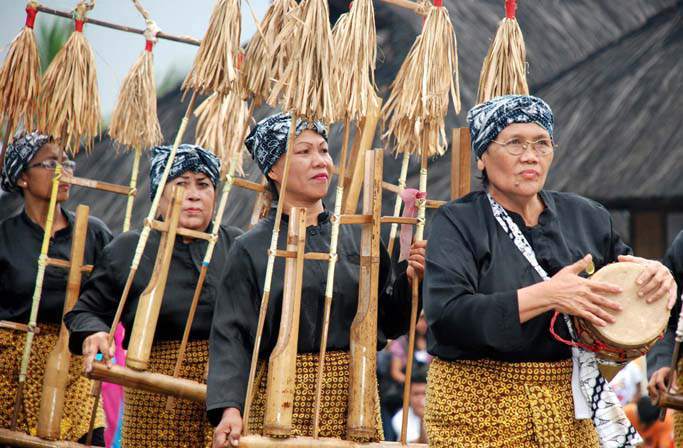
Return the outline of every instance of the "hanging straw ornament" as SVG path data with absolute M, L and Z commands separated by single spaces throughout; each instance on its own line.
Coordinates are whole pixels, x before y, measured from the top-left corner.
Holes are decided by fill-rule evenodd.
M 193 90 L 198 93 L 203 94 L 217 92 L 226 93 L 236 88 L 238 77 L 236 67 L 239 49 L 240 39 L 241 13 L 239 0 L 218 0 L 210 18 L 208 29 L 202 41 L 191 70 L 184 81 L 182 87 L 183 91 Z
M 42 79 L 39 101 L 39 129 L 46 134 L 50 134 L 75 155 L 79 150 L 81 139 L 87 152 L 92 149 L 94 138 L 100 131 L 100 102 L 98 89 L 94 54 L 83 33 L 83 29 L 86 13 L 94 7 L 94 2 L 81 1 L 74 10 L 75 30 L 49 66 Z
M 398 152 L 419 150 L 422 140 L 421 136 L 429 126 L 437 129 L 439 138 L 437 144 L 429 145 L 431 154 L 444 154 L 446 141 L 445 126 L 445 119 L 448 109 L 450 93 L 456 113 L 460 112 L 460 100 L 457 53 L 457 42 L 448 11 L 443 5 L 442 0 L 435 0 L 434 6 L 430 8 L 421 33 L 413 44 L 392 85 L 391 94 L 383 110 L 387 131 L 384 135 L 398 142 Z
M 241 84 L 243 91 L 251 95 L 252 99 L 259 105 L 268 99 L 271 93 L 273 80 L 281 77 L 284 72 L 291 51 L 285 46 L 278 45 L 278 38 L 281 34 L 289 13 L 297 7 L 295 0 L 274 0 L 269 7 L 261 24 L 260 32 L 255 33 L 246 48 L 244 62 L 240 77 Z
M 6 121 L 2 154 L 10 140 L 15 129 L 22 120 L 26 129 L 32 130 L 34 125 L 37 112 L 37 101 L 40 83 L 40 58 L 33 29 L 37 11 L 37 2 L 29 1 L 26 6 L 26 19 L 25 26 L 11 43 L 5 61 L 0 71 L 0 123 Z M 0 156 L 0 162 L 4 159 Z
M 139 166 L 142 150 L 161 144 L 163 138 L 157 114 L 157 105 L 156 88 L 153 65 L 153 46 L 158 40 L 156 36 L 160 30 L 149 14 L 137 0 L 132 0 L 146 21 L 145 37 L 146 41 L 145 49 L 138 58 L 124 79 L 112 116 L 109 133 L 112 139 L 125 148 L 135 150 L 129 185 L 132 193 L 136 191 Z M 129 194 L 124 218 L 123 231 L 129 231 L 134 203 L 134 194 Z
M 211 151 L 221 159 L 224 173 L 228 171 L 229 165 L 235 162 L 235 166 L 232 171 L 242 175 L 244 174 L 242 167 L 243 144 L 242 140 L 243 134 L 242 130 L 247 126 L 249 115 L 247 104 L 236 91 L 226 94 L 221 94 L 216 92 L 207 98 L 196 110 L 194 114 L 198 119 L 195 138 L 197 144 Z
M 338 85 L 332 79 L 331 61 L 334 61 L 332 34 L 329 22 L 329 12 L 326 0 L 304 0 L 294 11 L 290 12 L 287 22 L 279 38 L 281 45 L 291 38 L 291 58 L 285 68 L 284 72 L 274 85 L 269 100 L 271 104 L 278 102 L 283 110 L 292 112 L 297 116 L 311 121 L 316 119 L 329 124 L 335 119 L 335 107 L 338 96 L 337 91 Z
M 477 102 L 483 102 L 497 96 L 512 94 L 529 95 L 529 90 L 526 77 L 526 70 L 527 66 L 525 45 L 522 33 L 516 18 L 517 0 L 505 0 L 506 16 L 499 24 L 496 34 L 484 60 L 480 76 Z
M 371 102 L 377 105 L 379 100 L 377 95 L 374 75 L 376 60 L 376 33 L 373 0 L 354 0 L 350 7 L 350 11 L 339 18 L 332 32 L 335 56 L 333 67 L 333 78 L 337 84 L 339 93 L 336 116 L 340 119 L 353 119 L 358 120 L 366 116 Z

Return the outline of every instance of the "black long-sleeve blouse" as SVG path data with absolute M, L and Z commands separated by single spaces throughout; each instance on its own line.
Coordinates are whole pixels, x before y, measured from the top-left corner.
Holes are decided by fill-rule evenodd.
M 19 214 L 0 222 L 0 320 L 7 320 L 20 323 L 28 323 L 38 267 L 37 263 L 40 253 L 44 232 L 42 227 L 32 221 L 23 209 Z M 56 324 L 61 323 L 68 276 L 68 270 L 60 267 L 46 266 L 37 322 Z M 111 241 L 113 235 L 102 221 L 90 215 L 85 243 L 84 264 L 93 264 L 102 251 L 105 245 Z M 66 209 L 60 208 L 67 221 L 66 227 L 57 231 L 51 239 L 48 250 L 48 257 L 59 259 L 70 260 L 72 237 L 75 215 Z
M 443 206 L 436 214 L 431 224 L 423 290 L 425 312 L 428 324 L 428 352 L 445 360 L 470 359 L 491 359 L 511 362 L 560 360 L 572 357 L 570 348 L 553 339 L 549 331 L 552 310 L 521 324 L 519 318 L 518 289 L 540 282 L 541 278 L 496 221 L 485 193 L 474 192 L 461 199 Z M 600 204 L 574 194 L 544 191 L 539 194 L 545 205 L 537 226 L 528 229 L 520 215 L 509 213 L 533 248 L 539 263 L 550 276 L 589 253 L 593 256 L 596 269 L 617 260 L 618 255 L 629 254 L 631 250 L 614 231 L 610 214 Z M 555 327 L 561 336 L 568 338 L 566 326 L 560 320 Z
M 236 241 L 229 255 L 231 260 L 222 282 L 211 331 L 207 405 L 210 420 L 214 425 L 220 421 L 222 410 L 229 407 L 243 408 L 267 264 L 267 255 L 274 223 L 274 211 Z M 335 276 L 327 350 L 349 350 L 351 324 L 357 310 L 360 263 L 360 226 L 340 226 Z M 394 338 L 406 332 L 409 326 L 411 290 L 405 273 L 394 278 L 388 253 L 381 247 L 378 310 L 378 350 L 385 346 L 387 338 Z M 314 353 L 319 351 L 327 268 L 327 262 L 306 260 L 304 269 L 298 347 L 298 353 Z M 275 262 L 269 303 L 260 350 L 260 359 L 266 359 L 276 344 L 281 317 L 285 260 L 278 258 Z M 327 210 L 318 216 L 318 225 L 307 227 L 305 252 L 329 252 L 331 225 Z M 283 249 L 287 236 L 287 217 L 283 216 L 278 246 Z
M 94 333 L 109 330 L 128 276 L 131 263 L 140 234 L 138 229 L 120 235 L 106 246 L 89 279 L 84 286 L 76 306 L 66 315 L 64 321 L 70 332 L 69 350 L 80 355 L 84 339 Z M 155 340 L 181 340 L 208 241 L 194 240 L 185 244 L 178 235 L 174 248 L 168 277 L 155 334 Z M 216 287 L 227 262 L 227 254 L 234 240 L 242 232 L 236 228 L 222 225 L 202 291 L 190 335 L 191 340 L 208 339 L 217 291 Z M 120 321 L 127 330 L 123 345 L 127 347 L 140 295 L 148 284 L 153 270 L 160 239 L 160 233 L 152 230 L 145 248 Z
M 662 262 L 671 272 L 677 284 L 677 298 L 676 303 L 671 313 L 664 338 L 656 343 L 647 355 L 647 363 L 648 377 L 660 368 L 670 366 L 672 361 L 673 350 L 675 343 L 675 333 L 678 325 L 681 309 L 683 297 L 683 231 L 681 231 L 674 240 L 671 246 L 667 251 Z

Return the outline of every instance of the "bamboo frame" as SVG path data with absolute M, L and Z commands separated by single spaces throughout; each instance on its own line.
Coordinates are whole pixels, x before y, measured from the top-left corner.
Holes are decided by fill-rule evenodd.
M 0 428 L 0 443 L 23 448 L 92 448 L 87 445 L 80 444 L 75 442 L 63 441 L 48 441 L 24 433 L 3 428 Z
M 37 427 L 37 437 L 48 440 L 60 440 L 60 424 L 62 419 L 65 394 L 69 379 L 69 371 L 71 356 L 68 347 L 68 331 L 62 322 L 55 346 L 47 358 L 39 408 Z M 85 251 L 88 223 L 89 207 L 80 204 L 77 208 L 71 247 L 66 294 L 63 310 L 63 315 L 73 308 L 79 296 L 82 276 L 82 269 Z
M 285 267 L 281 319 L 278 340 L 270 356 L 267 377 L 267 385 L 263 429 L 264 434 L 276 436 L 289 436 L 292 430 L 293 406 L 296 387 L 295 383 L 301 301 L 306 235 L 306 208 L 292 208 L 288 228 L 287 250 L 296 252 L 295 258 L 289 258 L 285 260 Z
M 427 444 L 412 443 L 402 444 L 399 442 L 384 442 L 360 443 L 329 438 L 322 438 L 314 439 L 310 437 L 296 437 L 285 439 L 279 439 L 262 436 L 253 435 L 240 437 L 239 446 L 243 448 L 427 448 Z
M 406 181 L 410 158 L 410 151 L 404 151 L 402 161 L 400 173 L 398 181 L 398 187 L 396 191 L 396 194 L 393 217 L 398 217 L 401 211 L 402 200 L 401 195 L 406 186 Z M 392 258 L 398 229 L 398 223 L 392 223 L 390 230 L 389 240 L 387 249 L 390 256 Z
M 123 226 L 123 232 L 130 230 L 130 224 L 131 222 L 138 177 L 139 169 L 139 164 L 142 151 L 138 146 L 134 151 L 134 158 L 131 170 L 131 177 L 129 185 L 129 189 Z
M 469 128 L 455 128 L 452 130 L 451 151 L 451 201 L 459 198 L 469 193 L 471 182 L 471 172 L 470 168 L 471 160 L 471 144 Z
M 62 173 L 62 167 L 59 163 L 55 169 L 53 178 L 49 203 L 40 255 L 38 261 L 38 266 L 28 326 L 30 328 L 35 328 L 37 324 L 37 318 L 46 266 L 46 262 L 54 221 L 54 215 L 56 210 L 58 189 Z M 16 429 L 17 422 L 23 399 L 23 392 L 26 379 L 34 334 L 34 331 L 28 331 L 26 336 L 19 374 L 13 414 L 11 421 L 11 426 L 12 430 Z

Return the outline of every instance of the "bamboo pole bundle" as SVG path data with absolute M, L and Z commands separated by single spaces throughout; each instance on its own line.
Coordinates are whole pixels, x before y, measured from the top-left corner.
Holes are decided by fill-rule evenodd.
M 224 173 L 230 172 L 244 175 L 242 166 L 243 154 L 243 140 L 244 136 L 242 131 L 248 124 L 251 114 L 247 104 L 238 92 L 231 92 L 224 94 L 216 92 L 207 98 L 195 111 L 195 115 L 198 119 L 195 136 L 196 143 L 211 151 L 221 159 Z
M 84 20 L 87 12 L 94 7 L 94 0 L 90 2 L 83 0 L 78 3 L 74 11 L 75 30 L 49 66 L 42 79 L 39 98 L 40 106 L 38 120 L 40 130 L 56 138 L 74 155 L 79 151 L 82 138 L 86 152 L 92 149 L 94 138 L 100 131 L 100 104 L 94 54 L 83 33 Z
M 460 102 L 457 51 L 457 43 L 453 27 L 447 10 L 442 4 L 442 0 L 436 0 L 426 18 L 422 32 L 413 44 L 392 85 L 392 91 L 383 111 L 387 130 L 384 136 L 394 139 L 398 144 L 398 151 L 413 150 L 421 145 L 401 147 L 406 142 L 422 142 L 421 136 L 425 128 L 435 125 L 440 138 L 436 145 L 429 147 L 433 154 L 444 154 L 446 141 L 445 126 L 445 117 L 448 111 L 449 93 L 456 113 L 460 112 Z
M 483 102 L 497 96 L 512 94 L 529 95 L 529 90 L 526 77 L 526 68 L 527 70 L 525 44 L 521 30 L 516 18 L 517 0 L 505 0 L 506 15 L 499 24 L 496 34 L 484 60 L 480 76 L 477 102 Z
M 123 81 L 116 105 L 112 114 L 109 134 L 114 141 L 126 148 L 133 148 L 135 152 L 133 163 L 131 170 L 130 187 L 132 193 L 136 190 L 140 158 L 143 149 L 152 147 L 161 143 L 163 139 L 157 113 L 156 87 L 153 66 L 153 45 L 157 42 L 156 34 L 160 31 L 155 22 L 151 19 L 138 0 L 132 0 L 145 19 L 147 25 L 145 33 L 146 44 L 145 48 L 129 71 Z M 134 194 L 129 194 L 127 201 L 123 227 L 124 232 L 129 231 L 134 201 Z
M 238 79 L 236 67 L 240 41 L 241 13 L 239 0 L 217 0 L 210 18 L 206 34 L 203 38 L 192 68 L 183 83 L 182 88 L 185 92 L 192 90 L 201 94 L 213 92 L 226 93 L 236 88 Z
M 53 231 L 54 215 L 56 207 L 59 182 L 62 175 L 62 168 L 59 164 L 55 169 L 51 190 L 50 198 L 39 259 L 34 290 L 28 324 L 29 330 L 26 334 L 25 344 L 22 356 L 15 399 L 14 409 L 12 419 L 12 430 L 15 430 L 19 414 L 22 408 L 23 396 L 24 387 L 27 375 L 34 333 L 37 323 L 37 319 L 43 283 L 47 262 L 49 247 Z
M 23 120 L 25 129 L 32 129 L 36 120 L 37 108 L 37 101 L 40 84 L 40 59 L 33 30 L 37 9 L 37 2 L 29 0 L 26 5 L 27 18 L 24 27 L 11 43 L 4 63 L 0 71 L 0 124 L 7 121 L 3 138 L 2 151 L 0 155 L 0 173 L 5 150 L 17 125 Z
M 334 54 L 331 29 L 329 23 L 329 12 L 326 0 L 304 0 L 293 14 L 281 33 L 280 41 L 291 40 L 291 57 L 281 77 L 275 82 L 268 102 L 278 102 L 283 110 L 289 111 L 298 117 L 330 123 L 335 120 L 335 108 L 338 96 L 337 92 L 338 86 L 332 79 L 332 70 L 330 62 L 334 60 Z
M 251 94 L 252 100 L 259 105 L 270 97 L 273 79 L 279 79 L 284 72 L 290 51 L 286 45 L 278 45 L 279 42 L 286 42 L 290 40 L 278 40 L 290 12 L 296 9 L 297 5 L 294 0 L 274 0 L 269 7 L 261 24 L 261 32 L 257 32 L 252 38 L 246 48 L 244 63 L 240 75 L 240 80 L 243 92 Z

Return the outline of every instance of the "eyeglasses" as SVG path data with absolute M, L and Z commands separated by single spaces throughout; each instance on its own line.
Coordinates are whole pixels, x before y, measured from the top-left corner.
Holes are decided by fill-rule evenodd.
M 43 161 L 28 165 L 28 168 L 38 167 L 46 169 L 53 170 L 59 165 L 59 161 L 52 159 L 48 159 Z M 71 160 L 67 160 L 61 163 L 63 169 L 72 172 L 76 169 L 76 162 Z
M 492 142 L 496 143 L 506 150 L 510 154 L 514 156 L 521 156 L 529 147 L 538 155 L 547 155 L 559 146 L 553 144 L 552 139 L 544 138 L 534 141 L 523 140 L 519 138 L 513 138 L 505 142 L 499 142 L 493 139 Z

